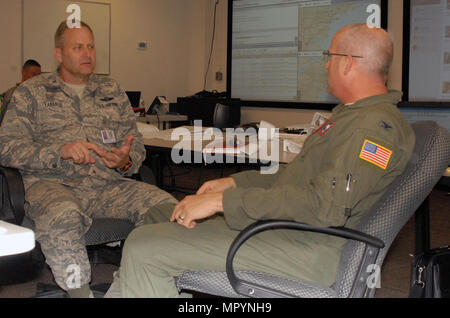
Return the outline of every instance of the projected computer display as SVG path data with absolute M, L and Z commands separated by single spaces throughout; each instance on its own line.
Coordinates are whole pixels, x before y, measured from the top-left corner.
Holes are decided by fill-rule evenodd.
M 399 106 L 407 121 L 412 122 L 423 120 L 432 120 L 450 131 L 450 0 L 405 0 L 404 4 L 403 83 L 404 100 Z
M 286 108 L 286 103 L 294 107 L 304 107 L 303 103 L 315 105 L 326 104 L 335 105 L 338 101 L 327 92 L 327 75 L 325 69 L 326 61 L 322 53 L 327 50 L 335 33 L 346 25 L 379 21 L 379 25 L 385 26 L 385 20 L 387 3 L 383 1 L 344 1 L 326 1 L 238 0 L 230 1 L 229 15 L 231 31 L 229 35 L 229 77 L 228 90 L 233 98 L 239 98 L 246 101 L 246 105 L 265 106 L 279 105 Z M 263 102 L 277 102 L 269 104 Z
M 406 66 L 409 67 L 409 74 L 405 79 L 409 83 L 408 92 L 408 101 L 431 101 L 438 102 L 443 101 L 450 102 L 450 1 L 446 0 L 410 0 L 405 5 L 405 23 L 406 27 L 404 36 L 408 37 L 409 43 L 405 49 L 405 53 L 408 54 L 409 62 Z

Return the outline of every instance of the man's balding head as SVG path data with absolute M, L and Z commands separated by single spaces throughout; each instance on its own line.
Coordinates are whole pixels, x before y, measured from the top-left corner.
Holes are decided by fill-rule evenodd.
M 385 30 L 378 28 L 371 28 L 366 25 L 368 24 L 358 24 L 345 27 L 338 32 L 337 37 L 337 49 L 341 52 L 348 53 L 354 55 L 359 55 L 365 57 L 357 61 L 367 70 L 368 73 L 381 75 L 386 81 L 393 59 L 393 42 Z
M 392 63 L 393 55 L 393 42 L 384 30 L 377 28 L 371 28 L 364 24 L 357 24 L 344 27 L 333 38 L 329 50 L 330 55 L 326 66 L 328 86 L 327 91 L 344 103 L 351 103 L 366 97 L 387 93 L 386 84 L 390 67 Z

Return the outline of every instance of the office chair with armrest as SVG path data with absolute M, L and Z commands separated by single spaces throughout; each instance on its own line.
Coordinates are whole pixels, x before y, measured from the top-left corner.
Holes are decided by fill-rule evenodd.
M 23 226 L 34 230 L 34 224 L 32 220 L 26 217 L 24 212 L 25 194 L 21 173 L 16 169 L 10 168 L 0 166 L 0 186 L 1 202 L 0 219 L 14 224 Z M 94 218 L 89 230 L 84 236 L 87 247 L 95 247 L 107 243 L 120 241 L 124 241 L 128 235 L 134 228 L 134 224 L 128 220 L 113 218 Z M 103 255 L 107 258 L 100 256 L 99 249 L 93 249 L 90 258 L 91 262 L 95 264 L 108 263 L 118 266 L 120 261 L 120 255 Z M 132 178 L 155 185 L 155 178 L 151 169 L 143 165 L 140 169 L 139 174 Z M 62 290 L 56 290 L 46 294 L 49 296 L 60 296 Z M 6 104 L 0 116 L 0 126 L 6 113 L 8 104 Z M 137 98 L 137 103 L 139 103 L 140 92 L 132 92 L 132 97 L 134 93 Z M 30 253 L 19 260 L 32 258 Z M 22 280 L 29 278 L 21 274 Z M 29 277 L 33 277 L 32 268 Z M 136 99 L 132 101 L 136 104 Z M 12 277 L 10 280 L 16 277 Z
M 111 264 L 119 266 L 120 256 L 116 251 L 100 250 L 98 246 L 107 243 L 124 241 L 128 235 L 135 227 L 131 221 L 123 219 L 111 218 L 94 218 L 91 226 L 89 230 L 84 236 L 85 242 L 87 247 L 91 248 L 88 252 L 92 264 Z M 25 194 L 21 173 L 16 169 L 8 168 L 0 166 L 0 181 L 2 198 L 1 202 L 0 219 L 5 221 L 32 229 L 34 228 L 34 224 L 32 220 L 25 216 L 24 212 Z M 38 284 L 36 297 L 43 297 L 47 298 L 56 297 L 65 297 L 65 292 L 55 286 L 54 287 L 44 284 Z M 150 183 L 155 178 L 149 168 L 142 166 L 139 173 L 135 178 L 142 181 Z M 106 291 L 106 289 L 99 293 L 94 290 L 94 295 L 99 296 Z M 38 254 L 37 258 L 44 258 Z M 30 257 L 24 259 L 30 259 Z
M 404 172 L 394 180 L 380 200 L 376 203 L 355 230 L 344 228 L 318 228 L 296 222 L 272 220 L 257 222 L 241 232 L 230 247 L 226 262 L 226 272 L 206 271 L 186 271 L 176 278 L 176 285 L 179 291 L 188 291 L 225 297 L 312 297 L 319 298 L 374 297 L 376 288 L 374 278 L 381 267 L 387 252 L 398 233 L 433 189 L 450 162 L 450 133 L 433 122 L 428 121 L 412 124 L 416 137 L 415 149 Z M 233 271 L 233 259 L 236 252 L 247 239 L 263 231 L 280 228 L 316 232 L 343 237 L 348 239 L 342 252 L 335 283 L 331 286 L 303 282 L 270 274 L 247 271 Z
M 21 175 L 17 169 L 4 167 L 0 166 L 0 173 L 2 180 L 2 211 L 5 215 L 5 221 L 26 227 L 31 229 L 35 228 L 32 220 L 25 216 L 24 212 L 25 194 Z M 115 241 L 119 241 L 125 239 L 134 227 L 133 223 L 127 220 L 110 218 L 94 218 L 91 228 L 85 235 L 86 246 L 97 245 Z

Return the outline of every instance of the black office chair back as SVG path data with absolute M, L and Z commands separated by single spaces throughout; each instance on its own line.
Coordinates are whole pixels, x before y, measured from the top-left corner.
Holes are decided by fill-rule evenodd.
M 268 290 L 274 295 L 273 291 L 294 297 L 373 297 L 377 286 L 376 281 L 372 281 L 373 275 L 378 273 L 388 250 L 394 239 L 402 228 L 429 194 L 450 162 L 450 133 L 433 122 L 422 122 L 412 125 L 416 136 L 416 142 L 414 151 L 405 170 L 388 188 L 383 196 L 372 208 L 356 229 L 371 236 L 382 240 L 385 247 L 380 249 L 354 240 L 348 240 L 343 250 L 337 272 L 335 284 L 329 287 L 318 284 L 298 281 L 276 275 L 245 271 L 236 271 L 241 280 L 262 286 L 264 290 Z M 236 297 L 249 296 L 249 293 L 238 294 L 233 290 L 226 272 L 188 270 L 176 278 L 176 284 L 178 289 L 228 297 Z M 248 291 L 254 290 L 252 286 Z
M 126 91 L 126 94 L 129 100 L 132 107 L 140 107 L 140 103 L 141 93 L 140 91 Z
M 24 206 L 25 198 L 22 177 L 18 170 L 0 166 L 0 184 L 1 188 L 0 192 L 1 196 L 1 201 L 0 220 L 6 221 L 14 224 L 21 225 L 25 217 Z
M 222 129 L 226 128 L 233 127 L 232 110 L 232 106 L 225 105 L 218 103 L 217 103 L 215 107 L 213 118 L 213 126 L 216 128 Z
M 416 137 L 416 142 L 414 151 L 405 170 L 402 175 L 396 178 L 384 195 L 373 207 L 356 229 L 380 239 L 385 242 L 385 247 L 379 251 L 375 264 L 368 264 L 360 265 L 366 248 L 364 244 L 351 240 L 347 242 L 342 254 L 334 287 L 339 297 L 373 297 L 375 292 L 376 288 L 369 288 L 368 280 L 370 275 L 374 274 L 381 266 L 388 250 L 398 233 L 426 198 L 441 177 L 450 162 L 450 133 L 434 122 L 429 121 L 412 124 Z

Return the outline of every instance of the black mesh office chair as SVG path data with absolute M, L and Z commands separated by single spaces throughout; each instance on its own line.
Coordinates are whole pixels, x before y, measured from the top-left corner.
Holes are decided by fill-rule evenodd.
M 92 264 L 110 264 L 119 266 L 121 255 L 121 248 L 108 248 L 101 245 L 113 242 L 124 241 L 135 226 L 131 221 L 122 219 L 112 218 L 94 218 L 91 226 L 89 230 L 84 236 L 90 259 Z M 5 221 L 32 229 L 35 227 L 33 221 L 24 215 L 24 211 L 25 193 L 21 175 L 17 169 L 8 168 L 0 166 L 0 184 L 1 202 L 0 219 Z M 1 277 L 0 284 L 20 283 L 34 279 L 42 267 L 39 263 L 43 263 L 44 259 L 38 247 L 34 251 L 22 255 L 12 256 L 7 259 L 1 259 L 0 268 L 3 269 L 20 264 L 20 274 L 18 270 L 8 273 L 9 277 Z M 39 284 L 38 283 L 36 297 L 51 298 L 56 298 L 67 297 L 66 293 L 55 285 Z M 151 170 L 145 166 L 142 166 L 139 173 L 135 178 L 148 183 L 154 184 L 154 177 Z M 106 291 L 108 286 L 101 284 L 92 287 L 95 297 L 101 297 Z M 5 269 L 1 274 L 5 275 Z
M 93 248 L 88 251 L 92 263 L 97 264 L 107 263 L 119 266 L 120 260 L 120 254 L 103 252 L 101 254 L 96 247 L 103 244 L 120 241 L 124 241 L 128 235 L 134 228 L 134 224 L 128 220 L 113 218 L 94 218 L 91 226 L 89 230 L 84 236 L 86 246 Z M 4 221 L 23 226 L 30 229 L 34 229 L 34 224 L 32 220 L 26 217 L 24 212 L 25 194 L 21 173 L 16 169 L 10 168 L 0 166 L 0 186 L 1 202 L 0 219 Z M 135 179 L 155 185 L 155 178 L 151 169 L 146 166 L 141 166 L 138 175 L 132 177 Z M 41 293 L 45 297 L 59 297 L 64 296 L 64 292 L 55 287 L 55 290 L 51 290 Z M 34 267 L 28 267 L 30 275 L 21 275 L 22 279 L 33 278 Z M 8 106 L 7 104 L 0 115 L 0 125 L 1 125 Z M 27 259 L 31 261 L 31 253 L 23 256 L 18 256 L 18 258 Z M 51 287 L 47 286 L 41 286 L 44 290 Z M 13 276 L 9 281 L 16 279 Z M 38 251 L 38 257 L 41 257 Z M 2 283 L 2 279 L 0 279 L 0 284 Z
M 123 242 L 134 228 L 134 224 L 128 220 L 113 218 L 94 218 L 91 226 L 89 230 L 84 236 L 91 264 L 111 264 L 119 267 L 121 255 L 121 248 L 108 248 L 103 246 L 103 244 L 120 241 Z M 0 166 L 0 185 L 1 203 L 0 218 L 4 221 L 23 226 L 30 229 L 34 229 L 34 224 L 32 220 L 25 216 L 24 211 L 25 193 L 21 175 L 17 169 L 8 168 Z M 44 260 L 43 256 L 38 247 L 32 252 L 20 255 L 16 255 L 0 260 L 0 268 L 3 272 L 0 275 L 0 285 L 5 284 L 20 283 L 34 279 L 38 274 L 42 267 Z M 66 293 L 55 285 L 41 284 L 40 282 L 37 286 L 37 292 L 35 297 L 44 298 L 58 298 L 67 297 Z M 148 183 L 153 184 L 155 179 L 151 170 L 147 166 L 142 166 L 138 175 L 134 178 Z M 92 287 L 93 291 L 95 297 L 102 297 L 107 290 L 107 284 L 101 284 Z M 17 267 L 11 271 L 12 266 Z M 2 277 L 5 275 L 10 275 L 7 277 Z
M 230 247 L 226 263 L 226 272 L 204 271 L 186 271 L 176 278 L 176 284 L 179 291 L 190 291 L 225 297 L 340 297 L 374 297 L 376 284 L 371 280 L 376 269 L 380 269 L 391 244 L 398 233 L 430 193 L 450 163 L 450 133 L 433 122 L 421 122 L 413 125 L 416 136 L 416 145 L 412 156 L 403 174 L 397 177 L 381 199 L 377 202 L 355 230 L 340 228 L 318 228 L 290 221 L 269 221 L 257 222 L 241 232 Z M 250 237 L 263 231 L 282 228 L 287 229 L 317 232 L 343 237 L 348 239 L 341 256 L 335 283 L 331 286 L 302 282 L 274 275 L 249 271 L 233 271 L 233 259 L 238 249 Z
M 21 175 L 17 169 L 9 168 L 0 166 L 1 189 L 2 197 L 2 203 L 1 212 L 3 215 L 2 220 L 33 229 L 34 225 L 32 220 L 25 216 L 24 212 L 25 194 Z M 133 222 L 124 219 L 106 218 L 95 218 L 89 230 L 85 235 L 86 246 L 97 245 L 117 241 L 124 240 L 134 227 Z
M 217 103 L 215 106 L 214 110 L 213 119 L 213 126 L 216 128 L 223 129 L 233 127 L 233 115 L 232 111 L 234 106 Z
M 101 264 L 106 263 L 118 266 L 120 261 L 120 250 L 100 249 L 99 246 L 106 243 L 124 241 L 128 235 L 134 228 L 134 224 L 129 220 L 110 218 L 94 218 L 91 227 L 84 237 L 87 246 L 92 248 L 87 250 L 92 264 Z M 18 170 L 0 166 L 0 177 L 1 193 L 2 197 L 1 204 L 0 218 L 5 221 L 32 229 L 35 227 L 33 221 L 24 215 L 25 194 L 21 175 Z M 12 264 L 17 263 L 27 271 L 27 277 L 23 277 L 17 282 L 21 282 L 25 279 L 33 279 L 37 274 L 41 267 L 42 266 L 36 263 L 36 259 L 43 263 L 43 257 L 41 253 L 35 250 L 24 255 L 11 256 Z M 65 292 L 60 289 L 55 285 L 38 284 L 36 297 L 52 298 L 55 297 L 66 297 Z M 94 289 L 94 295 L 99 298 L 106 290 L 106 286 L 100 286 L 104 289 L 101 292 Z M 7 281 L 10 285 L 17 277 L 9 277 Z M 12 276 L 19 276 L 14 270 Z M 22 264 L 28 260 L 29 264 Z

